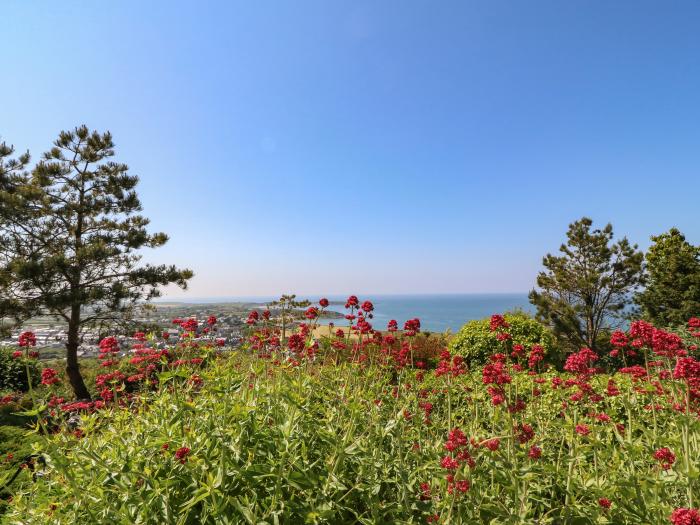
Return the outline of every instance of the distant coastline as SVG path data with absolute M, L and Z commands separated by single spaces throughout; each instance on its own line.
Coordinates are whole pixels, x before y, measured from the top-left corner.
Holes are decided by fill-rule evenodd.
M 375 309 L 372 324 L 379 329 L 384 328 L 390 319 L 395 319 L 400 323 L 415 317 L 420 318 L 423 330 L 439 332 L 447 330 L 456 331 L 467 321 L 487 317 L 494 313 L 499 313 L 515 309 L 522 309 L 529 312 L 534 311 L 528 300 L 526 292 L 513 293 L 428 294 L 368 294 L 359 296 L 361 300 L 368 299 L 374 303 Z M 276 299 L 272 296 L 228 296 L 224 297 L 161 298 L 156 304 L 210 304 L 241 303 L 259 306 Z M 328 309 L 344 313 L 344 305 L 347 295 L 327 295 L 331 303 Z M 319 296 L 298 294 L 299 298 L 318 302 Z M 345 320 L 335 321 L 340 327 Z M 327 323 L 333 320 L 326 319 L 321 323 Z

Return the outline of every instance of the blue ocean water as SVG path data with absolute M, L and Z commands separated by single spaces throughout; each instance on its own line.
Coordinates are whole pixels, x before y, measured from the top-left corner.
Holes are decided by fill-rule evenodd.
M 368 298 L 375 306 L 373 326 L 378 329 L 384 329 L 389 320 L 396 319 L 401 327 L 406 319 L 419 318 L 424 331 L 441 332 L 449 330 L 456 332 L 466 321 L 488 317 L 493 314 L 520 308 L 529 312 L 534 311 L 528 300 L 526 293 L 511 293 L 487 294 L 382 295 L 359 295 L 360 302 Z M 231 297 L 183 299 L 183 302 L 196 303 L 246 302 L 263 304 L 274 299 L 273 297 L 255 296 Z M 345 313 L 344 306 L 347 296 L 338 296 L 328 295 L 328 299 L 332 302 L 328 309 Z M 298 296 L 298 299 L 307 299 L 318 302 L 319 296 Z M 342 320 L 336 322 L 339 326 L 346 323 Z
M 375 328 L 384 329 L 389 320 L 393 319 L 397 320 L 401 329 L 405 320 L 417 317 L 421 322 L 422 331 L 443 332 L 449 329 L 454 333 L 465 323 L 470 320 L 488 317 L 496 313 L 501 313 L 518 308 L 531 312 L 534 311 L 525 294 L 446 294 L 444 295 L 379 295 L 366 298 L 373 302 L 375 308 L 372 323 Z M 328 308 L 343 312 L 342 305 L 332 305 Z

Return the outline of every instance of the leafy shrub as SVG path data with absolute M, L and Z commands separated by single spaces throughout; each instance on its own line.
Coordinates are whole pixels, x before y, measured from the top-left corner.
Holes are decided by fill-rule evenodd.
M 142 393 L 130 407 L 111 407 L 82 416 L 79 429 L 69 426 L 42 437 L 41 448 L 48 462 L 40 477 L 14 493 L 4 522 L 29 524 L 122 523 L 162 524 L 307 523 L 311 524 L 432 523 L 437 514 L 440 524 L 509 523 L 640 525 L 666 523 L 673 509 L 686 503 L 699 487 L 693 465 L 683 459 L 698 457 L 697 442 L 681 438 L 700 432 L 700 421 L 670 409 L 655 412 L 655 425 L 649 424 L 648 391 L 636 389 L 629 375 L 592 375 L 587 381 L 591 392 L 603 394 L 599 400 L 568 401 L 575 390 L 556 386 L 572 376 L 549 371 L 537 374 L 509 369 L 513 376 L 504 403 L 495 406 L 480 369 L 454 376 L 440 376 L 401 368 L 401 388 L 391 383 L 391 370 L 365 363 L 325 364 L 310 362 L 298 367 L 259 360 L 248 352 L 232 352 L 203 369 L 183 365 L 182 371 L 197 372 L 201 385 L 175 377 L 156 392 Z M 468 447 L 474 468 L 464 464 L 454 471 L 443 465 L 458 453 L 446 448 L 455 427 L 484 445 Z M 448 474 L 469 478 L 467 492 L 452 496 Z M 664 446 L 679 458 L 667 467 L 659 467 L 655 455 Z M 667 377 L 664 387 L 682 397 L 684 384 Z M 515 416 L 507 410 L 517 397 L 524 403 Z M 607 395 L 612 380 L 620 395 Z M 613 502 L 609 509 L 599 503 L 603 497 Z M 563 413 L 562 402 L 571 403 Z
M 503 352 L 503 343 L 498 341 L 496 332 L 490 330 L 490 319 L 472 320 L 465 324 L 450 342 L 450 349 L 454 354 L 461 355 L 470 366 L 484 364 L 493 353 Z M 506 322 L 510 325 L 507 331 L 511 336 L 513 345 L 523 345 L 528 352 L 533 344 L 541 345 L 545 352 L 545 360 L 549 362 L 557 362 L 561 359 L 556 350 L 555 339 L 550 330 L 539 322 L 523 312 L 505 313 Z
M 40 376 L 35 360 L 28 360 L 23 357 L 17 358 L 13 357 L 13 350 L 8 348 L 0 348 L 0 390 L 19 391 L 28 391 L 27 370 L 28 368 L 33 387 L 39 383 Z

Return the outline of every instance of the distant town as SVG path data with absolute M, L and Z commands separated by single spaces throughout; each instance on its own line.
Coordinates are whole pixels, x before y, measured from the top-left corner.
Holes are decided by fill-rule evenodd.
M 262 310 L 266 308 L 265 304 L 241 302 L 196 304 L 173 302 L 151 303 L 140 309 L 138 314 L 133 316 L 130 323 L 134 330 L 144 327 L 147 332 L 168 333 L 168 343 L 177 343 L 180 332 L 173 319 L 197 319 L 199 326 L 207 326 L 207 319 L 213 315 L 217 318 L 216 324 L 206 337 L 223 339 L 225 346 L 234 347 L 241 343 L 248 313 L 252 310 Z M 0 339 L 0 347 L 17 347 L 20 333 L 26 330 L 32 331 L 36 338 L 36 348 L 40 351 L 40 358 L 51 359 L 63 357 L 67 337 L 66 326 L 62 320 L 53 317 L 46 316 L 29 319 L 21 328 L 15 327 L 8 337 Z M 114 335 L 125 341 L 131 338 L 132 333 L 126 332 L 124 327 L 115 326 L 111 331 L 108 327 L 85 329 L 81 335 L 81 343 L 78 354 L 81 357 L 96 357 L 99 353 L 99 340 L 108 335 Z M 335 311 L 325 311 L 323 317 L 338 318 L 343 316 Z M 299 311 L 296 316 L 300 321 L 303 313 Z M 275 308 L 271 307 L 274 318 Z

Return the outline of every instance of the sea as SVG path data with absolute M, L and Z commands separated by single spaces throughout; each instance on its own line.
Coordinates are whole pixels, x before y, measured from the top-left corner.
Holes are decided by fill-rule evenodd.
M 384 329 L 389 320 L 396 319 L 402 328 L 404 320 L 416 318 L 420 319 L 422 331 L 443 332 L 448 330 L 455 332 L 469 320 L 485 318 L 497 313 L 520 309 L 533 313 L 534 309 L 529 302 L 526 293 L 489 293 L 487 294 L 421 294 L 399 295 L 358 295 L 361 302 L 367 299 L 373 302 L 375 308 L 372 323 L 375 328 Z M 240 296 L 238 297 L 184 298 L 177 300 L 197 304 L 232 302 L 240 302 L 256 304 L 261 306 L 275 298 L 260 296 Z M 332 302 L 328 309 L 345 313 L 344 305 L 347 296 L 331 295 L 326 297 Z M 308 299 L 314 302 L 319 300 L 320 296 L 298 296 L 297 299 Z M 346 320 L 331 320 L 339 326 L 345 324 Z

